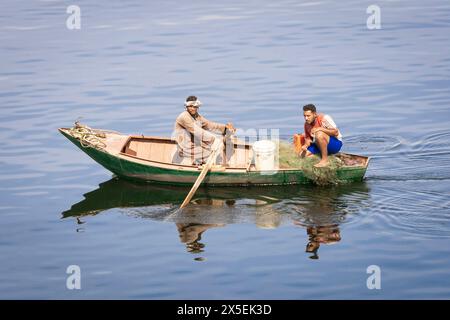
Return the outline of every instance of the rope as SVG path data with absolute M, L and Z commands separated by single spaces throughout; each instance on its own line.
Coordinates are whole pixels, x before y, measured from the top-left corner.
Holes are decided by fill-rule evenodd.
M 71 135 L 75 138 L 79 140 L 81 144 L 84 148 L 91 147 L 101 150 L 105 148 L 106 144 L 100 139 L 106 139 L 106 131 L 96 129 L 95 130 L 85 125 L 81 124 L 77 121 L 75 121 L 74 127 L 69 130 Z

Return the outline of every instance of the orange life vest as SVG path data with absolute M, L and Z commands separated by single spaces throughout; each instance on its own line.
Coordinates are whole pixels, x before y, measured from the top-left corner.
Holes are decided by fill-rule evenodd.
M 322 121 L 325 115 L 323 114 L 318 114 L 316 118 L 313 126 L 306 122 L 305 123 L 304 125 L 305 137 L 308 138 L 312 140 L 311 132 L 312 128 L 317 127 L 322 127 Z

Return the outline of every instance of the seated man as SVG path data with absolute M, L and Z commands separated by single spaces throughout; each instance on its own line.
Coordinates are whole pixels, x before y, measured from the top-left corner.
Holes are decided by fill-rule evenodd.
M 304 127 L 305 135 L 305 143 L 301 146 L 302 153 L 306 152 L 306 156 L 319 153 L 321 154 L 321 161 L 314 166 L 317 167 L 324 167 L 328 165 L 328 155 L 338 153 L 342 146 L 342 136 L 333 120 L 329 115 L 317 114 L 316 107 L 312 104 L 308 104 L 303 107 L 303 113 L 305 121 Z
M 202 104 L 200 100 L 194 96 L 189 96 L 184 105 L 186 110 L 177 117 L 174 130 L 175 135 L 174 139 L 178 142 L 178 150 L 176 155 L 180 161 L 173 161 L 178 162 L 186 163 L 188 158 L 190 164 L 199 165 L 205 163 L 212 151 L 213 143 L 216 143 L 215 148 L 219 143 L 223 143 L 220 135 L 225 135 L 227 129 L 234 133 L 235 129 L 231 123 L 226 124 L 215 123 L 208 120 L 198 114 L 198 109 Z M 219 136 L 214 135 L 215 131 Z

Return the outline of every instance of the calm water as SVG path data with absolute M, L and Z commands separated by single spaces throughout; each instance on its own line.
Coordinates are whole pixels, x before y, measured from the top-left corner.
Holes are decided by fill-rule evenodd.
M 368 30 L 366 9 L 372 2 L 350 1 L 212 1 L 75 1 L 81 7 L 81 30 L 66 29 L 68 1 L 5 1 L 0 9 L 0 137 L 3 145 L 0 151 L 0 298 L 29 298 L 222 299 L 303 299 L 316 298 L 389 299 L 450 298 L 450 11 L 449 1 L 377 1 L 381 9 L 381 30 Z M 175 213 L 188 189 L 136 184 L 115 179 L 58 133 L 56 128 L 71 126 L 77 117 L 90 126 L 124 132 L 168 136 L 187 95 L 197 94 L 204 103 L 201 112 L 214 121 L 231 122 L 241 129 L 277 128 L 286 137 L 302 130 L 301 105 L 312 102 L 323 112 L 331 114 L 344 135 L 345 151 L 373 157 L 364 182 L 330 187 L 303 186 L 283 188 L 200 189 L 194 203 L 183 214 Z M 77 264 L 81 269 L 81 290 L 66 289 L 66 267 Z M 381 290 L 368 290 L 366 268 L 374 264 L 381 268 Z M 306 247 L 318 249 L 313 253 L 305 252 Z

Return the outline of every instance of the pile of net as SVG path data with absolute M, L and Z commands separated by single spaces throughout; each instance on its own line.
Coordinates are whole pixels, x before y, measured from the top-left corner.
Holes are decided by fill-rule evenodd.
M 306 177 L 316 184 L 321 185 L 336 184 L 340 182 L 337 176 L 337 171 L 343 164 L 342 160 L 333 155 L 328 155 L 329 166 L 318 168 L 313 167 L 320 161 L 320 155 L 316 155 L 309 157 L 300 158 L 295 152 L 292 144 L 286 141 L 280 141 L 278 145 L 279 151 L 279 156 L 278 160 L 280 168 L 290 168 L 301 169 L 304 173 Z
M 93 129 L 76 121 L 74 126 L 69 130 L 71 135 L 80 141 L 81 145 L 86 148 L 87 147 L 91 147 L 102 150 L 106 147 L 104 140 L 106 137 L 105 131 Z

